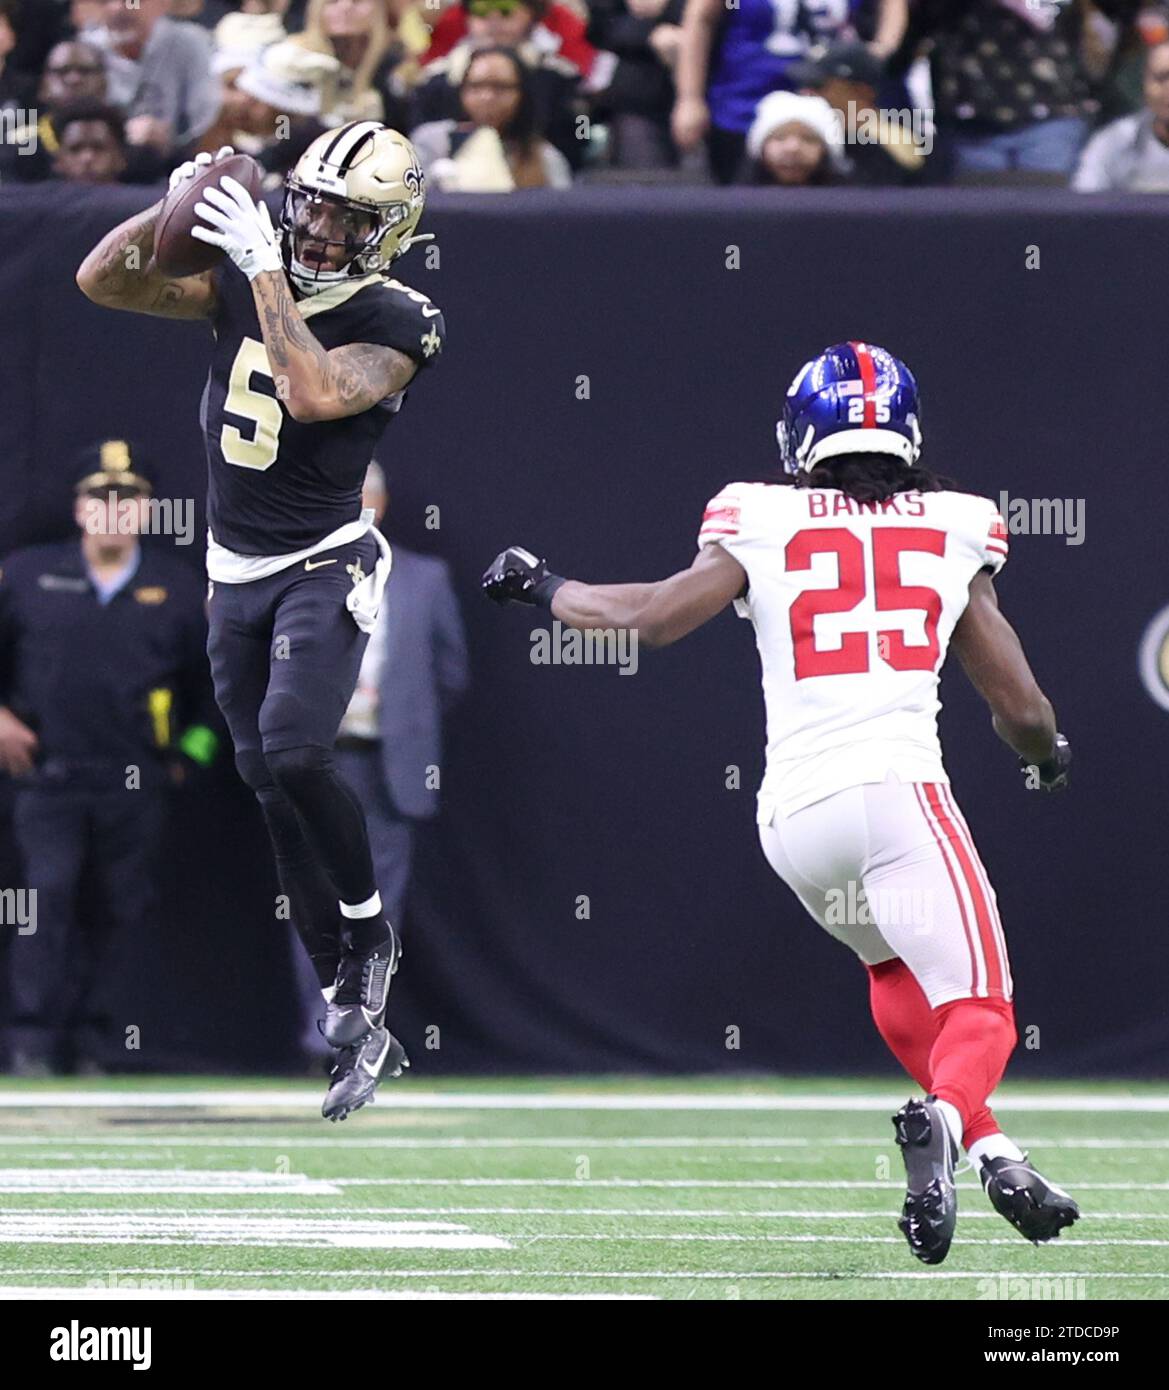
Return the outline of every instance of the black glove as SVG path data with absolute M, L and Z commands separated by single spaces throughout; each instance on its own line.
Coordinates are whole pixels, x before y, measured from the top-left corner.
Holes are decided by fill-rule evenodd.
M 1038 775 L 1040 789 L 1049 792 L 1064 790 L 1068 785 L 1071 756 L 1069 743 L 1065 736 L 1057 732 L 1054 751 L 1051 757 L 1043 763 L 1035 764 L 1022 763 L 1022 768 L 1025 776 L 1030 777 L 1032 771 Z
M 481 585 L 488 597 L 501 604 L 511 601 L 550 608 L 553 595 L 566 580 L 548 570 L 546 563 L 522 547 L 512 546 L 499 554 L 482 576 Z

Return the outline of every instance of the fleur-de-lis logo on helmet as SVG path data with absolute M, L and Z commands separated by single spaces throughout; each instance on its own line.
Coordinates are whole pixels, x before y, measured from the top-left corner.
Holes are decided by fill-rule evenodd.
M 422 196 L 425 188 L 425 178 L 421 167 L 415 163 L 407 167 L 402 176 L 402 182 L 414 199 Z

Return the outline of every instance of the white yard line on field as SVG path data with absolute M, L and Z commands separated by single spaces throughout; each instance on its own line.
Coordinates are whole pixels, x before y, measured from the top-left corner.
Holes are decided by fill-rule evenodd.
M 580 1280 L 692 1280 L 696 1281 L 775 1280 L 863 1280 L 868 1281 L 990 1279 L 1084 1279 L 1116 1281 L 1169 1279 L 1169 1272 L 1149 1273 L 1057 1270 L 991 1271 L 918 1271 L 910 1269 L 841 1273 L 821 1271 L 574 1271 L 482 1268 L 474 1269 L 363 1269 L 313 1269 L 313 1276 L 323 1280 L 358 1278 L 365 1279 L 551 1279 L 569 1282 Z M 182 1278 L 257 1279 L 304 1278 L 305 1269 L 271 1269 L 248 1271 L 222 1269 L 163 1268 L 119 1270 L 118 1278 Z M 10 1277 L 31 1277 L 45 1274 L 46 1270 L 21 1268 L 4 1271 Z M 91 1269 L 67 1271 L 56 1266 L 52 1272 L 55 1278 L 70 1272 L 93 1278 Z
M 875 1207 L 871 1210 L 793 1209 L 750 1209 L 571 1207 L 457 1206 L 424 1207 L 311 1207 L 305 1213 L 315 1217 L 351 1218 L 416 1216 L 420 1217 L 475 1216 L 531 1217 L 535 1216 L 737 1220 L 890 1220 L 896 1214 L 893 1206 Z M 1169 1221 L 1169 1212 L 1099 1211 L 1093 1209 L 1086 1214 L 1090 1221 Z M 201 1216 L 233 1218 L 284 1214 L 274 1208 L 244 1207 L 236 1208 L 200 1208 Z M 132 1209 L 113 1206 L 69 1208 L 69 1213 L 81 1216 L 141 1215 L 145 1203 L 137 1203 Z M 8 1210 L 10 1218 L 60 1215 L 61 1207 L 13 1207 Z M 973 1220 L 1001 1221 L 999 1213 L 989 1209 L 962 1212 L 963 1223 Z M 160 1206 L 153 1209 L 154 1215 L 162 1215 L 169 1209 Z
M 538 1242 L 635 1242 L 639 1243 L 680 1242 L 806 1244 L 836 1243 L 841 1244 L 904 1244 L 904 1236 L 812 1234 L 756 1234 L 737 1233 L 573 1234 L 539 1233 L 514 1238 L 526 1245 Z M 1060 1237 L 1058 1249 L 1075 1246 L 1169 1247 L 1169 1239 L 1131 1238 L 1124 1239 Z M 1020 1237 L 964 1238 L 964 1247 L 1009 1246 L 1021 1249 Z
M 905 1189 L 903 1182 L 793 1179 L 786 1180 L 650 1179 L 613 1178 L 571 1179 L 501 1177 L 497 1178 L 365 1178 L 340 1177 L 329 1180 L 339 1187 L 445 1187 L 464 1188 L 501 1187 L 572 1188 L 582 1191 L 593 1189 L 735 1189 L 758 1190 L 810 1189 L 819 1190 L 872 1190 L 892 1192 Z M 1148 1191 L 1169 1191 L 1169 1183 L 1077 1182 L 1073 1184 L 1077 1190 Z M 981 1191 L 978 1182 L 956 1183 L 959 1190 Z
M 87 1215 L 66 1208 L 39 1215 L 9 1211 L 0 1214 L 0 1244 L 71 1244 L 218 1245 L 249 1247 L 292 1247 L 308 1249 L 387 1249 L 512 1250 L 511 1242 L 499 1236 L 478 1234 L 459 1223 L 325 1218 L 316 1216 L 290 1217 L 279 1214 L 264 1217 L 210 1216 L 203 1213 L 95 1213 Z
M 541 1092 L 495 1093 L 429 1092 L 390 1088 L 378 1094 L 378 1110 L 700 1111 L 788 1112 L 823 1111 L 836 1113 L 896 1109 L 905 1101 L 904 1091 L 868 1094 L 751 1095 L 706 1093 L 641 1093 Z M 117 1091 L 16 1088 L 0 1091 L 0 1108 L 91 1109 L 227 1108 L 250 1110 L 292 1109 L 319 1110 L 320 1088 L 291 1088 L 265 1090 Z M 1036 1112 L 1169 1113 L 1169 1094 L 1124 1096 L 1087 1091 L 1046 1096 L 991 1096 L 995 1109 Z
M 646 1136 L 612 1137 L 582 1135 L 573 1137 L 464 1138 L 346 1137 L 344 1148 L 403 1150 L 506 1150 L 514 1148 L 679 1149 L 884 1148 L 893 1148 L 893 1139 L 884 1144 L 874 1138 L 833 1138 L 745 1136 L 716 1138 L 707 1136 Z M 183 1134 L 172 1137 L 96 1135 L 92 1137 L 0 1136 L 0 1147 L 99 1150 L 163 1148 L 284 1149 L 337 1149 L 336 1138 L 290 1136 L 206 1137 Z M 1125 1150 L 1130 1149 L 1169 1150 L 1169 1139 L 1113 1139 L 1098 1137 L 1047 1139 L 1017 1136 L 1015 1142 L 1024 1148 Z
M 270 1290 L 242 1289 L 155 1290 L 120 1287 L 53 1286 L 0 1286 L 0 1301 L 43 1300 L 96 1301 L 206 1301 L 210 1300 L 279 1301 L 395 1300 L 490 1301 L 554 1300 L 563 1301 L 613 1301 L 622 1300 L 653 1301 L 657 1296 L 649 1294 L 615 1293 L 578 1294 L 564 1293 L 465 1293 L 413 1290 L 358 1289 L 339 1291 L 324 1291 L 317 1289 Z
M 84 1167 L 38 1168 L 0 1168 L 0 1193 L 11 1194 L 29 1193 L 46 1194 L 78 1193 L 85 1195 L 108 1193 L 114 1194 L 215 1195 L 224 1193 L 249 1195 L 340 1196 L 340 1189 L 328 1180 L 310 1179 L 301 1174 L 262 1171 L 194 1170 L 161 1168 L 139 1169 Z

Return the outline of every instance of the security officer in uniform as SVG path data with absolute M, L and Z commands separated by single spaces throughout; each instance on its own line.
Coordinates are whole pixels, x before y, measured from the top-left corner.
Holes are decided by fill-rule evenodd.
M 81 538 L 19 550 L 7 558 L 0 574 L 0 765 L 15 781 L 14 829 L 24 868 L 24 886 L 35 893 L 35 931 L 0 923 L 9 938 L 12 1070 L 32 1076 L 72 1065 L 86 1071 L 101 1065 L 110 1015 L 107 963 L 118 940 L 134 941 L 155 912 L 153 885 L 168 785 L 183 753 L 201 763 L 215 754 L 206 650 L 202 576 L 163 547 L 140 544 L 152 488 L 125 441 L 108 441 L 88 452 L 76 490 L 75 515 Z M 92 883 L 98 892 L 81 904 L 81 888 Z

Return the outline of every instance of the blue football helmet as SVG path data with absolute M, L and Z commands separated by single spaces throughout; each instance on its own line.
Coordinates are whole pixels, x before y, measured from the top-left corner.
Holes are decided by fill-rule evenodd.
M 782 420 L 777 423 L 776 433 L 785 471 L 795 474 L 841 454 L 860 452 L 891 454 L 907 466 L 916 463 L 921 450 L 920 407 L 916 380 L 905 364 L 881 347 L 857 340 L 834 345 L 804 365 L 787 391 Z

